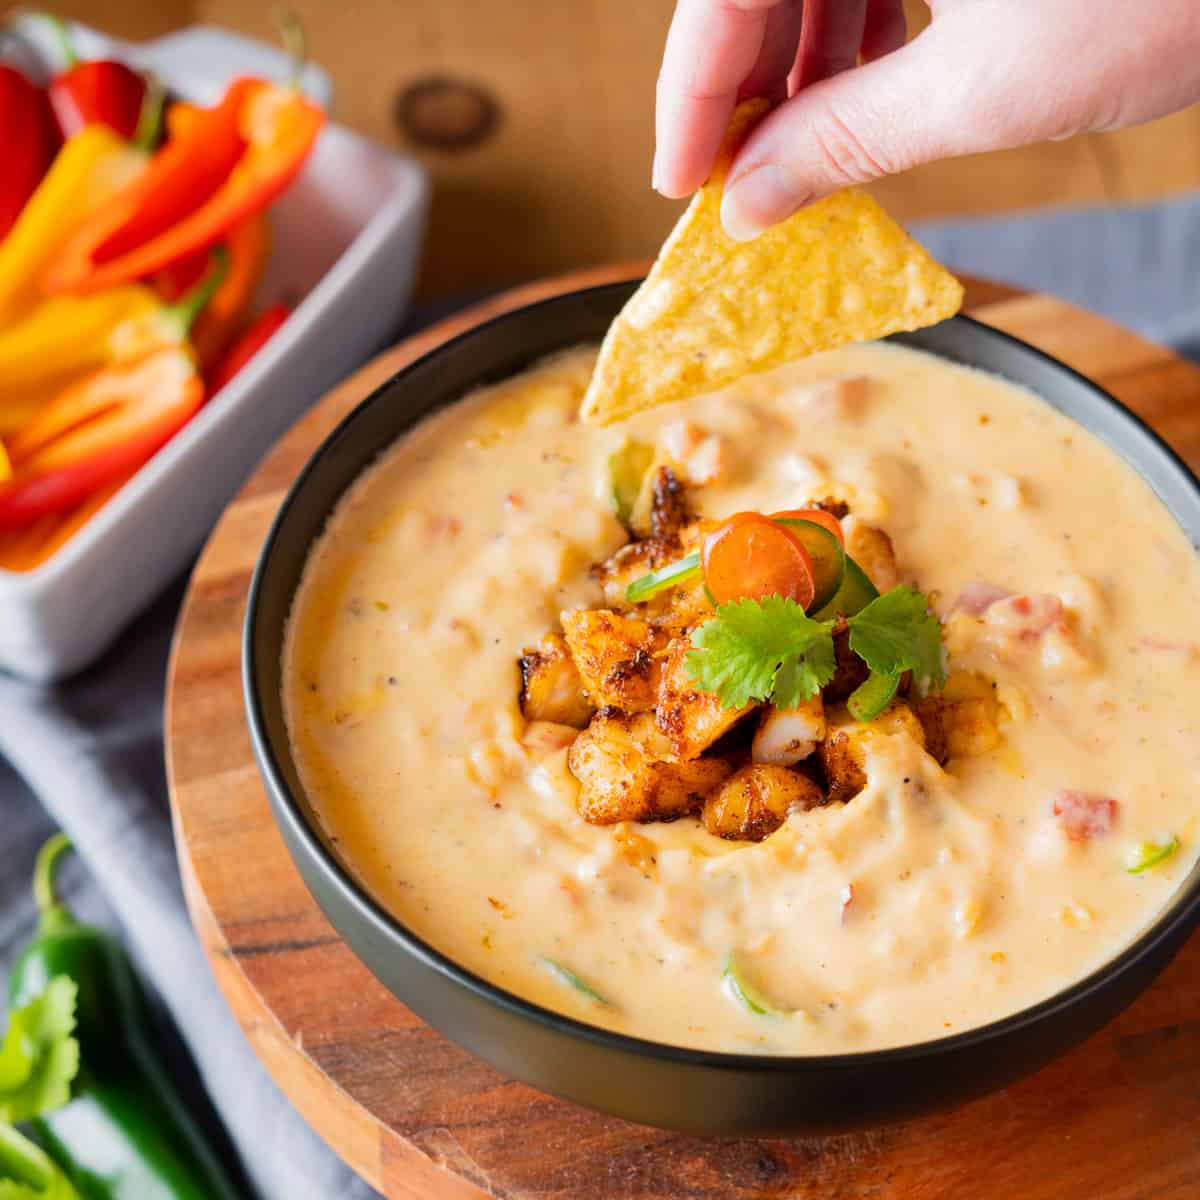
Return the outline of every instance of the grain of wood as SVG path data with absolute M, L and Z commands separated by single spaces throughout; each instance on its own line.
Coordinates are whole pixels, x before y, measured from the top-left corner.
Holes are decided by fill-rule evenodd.
M 385 354 L 329 395 L 276 447 L 231 506 L 199 561 L 183 611 L 170 666 L 166 727 L 171 799 L 188 906 L 219 983 L 252 1045 L 280 1086 L 314 1127 L 363 1176 L 392 1200 L 853 1200 L 1196 1200 L 1200 1168 L 1200 940 L 1194 938 L 1160 980 L 1118 1020 L 1066 1057 L 1012 1088 L 962 1108 L 884 1130 L 832 1138 L 703 1140 L 637 1127 L 569 1105 L 506 1079 L 428 1029 L 387 992 L 339 939 L 313 902 L 286 854 L 253 765 L 239 689 L 239 634 L 249 576 L 274 508 L 320 439 L 350 408 L 396 368 L 478 320 L 559 290 L 633 275 L 629 265 L 532 285 L 456 317 Z M 1200 370 L 1100 319 L 1044 296 L 1018 297 L 1010 289 L 970 282 L 967 303 L 977 317 L 1060 353 L 1154 421 L 1195 468 L 1200 464 Z

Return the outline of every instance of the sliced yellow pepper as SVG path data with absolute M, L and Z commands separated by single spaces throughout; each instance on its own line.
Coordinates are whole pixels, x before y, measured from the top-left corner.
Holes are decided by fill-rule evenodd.
M 151 289 L 135 284 L 84 297 L 53 297 L 42 302 L 21 320 L 0 330 L 0 408 L 8 407 L 8 398 L 17 389 L 29 388 L 71 372 L 97 367 L 120 356 L 122 335 L 118 332 L 133 322 L 140 323 L 161 306 Z
M 220 246 L 211 253 L 217 264 L 179 301 L 166 305 L 148 286 L 130 284 L 83 296 L 56 296 L 46 299 L 22 320 L 0 331 L 0 425 L 6 409 L 39 389 L 49 391 L 66 376 L 109 365 L 131 364 L 166 347 L 187 344 L 193 321 L 220 290 L 228 271 L 228 252 Z
M 0 245 L 0 327 L 28 313 L 41 299 L 40 280 L 44 267 L 83 216 L 105 202 L 142 169 L 148 160 L 146 153 L 131 146 L 106 126 L 97 124 L 86 127 L 67 141 Z
M 2 441 L 0 441 L 0 484 L 12 478 L 12 469 L 9 457 Z

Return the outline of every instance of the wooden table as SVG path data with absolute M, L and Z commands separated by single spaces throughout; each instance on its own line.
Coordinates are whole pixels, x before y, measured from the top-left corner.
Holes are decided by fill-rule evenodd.
M 543 283 L 494 299 L 391 350 L 326 397 L 275 449 L 229 508 L 196 567 L 172 655 L 166 722 L 168 762 L 179 855 L 190 912 L 220 985 L 257 1053 L 293 1103 L 344 1159 L 389 1197 L 449 1200 L 751 1200 L 1196 1200 L 1200 1195 L 1200 938 L 1194 939 L 1157 984 L 1117 1021 L 1063 1059 L 1017 1086 L 949 1113 L 853 1136 L 783 1140 L 704 1140 L 638 1127 L 572 1106 L 506 1079 L 425 1027 L 378 983 L 331 929 L 303 885 L 275 828 L 252 759 L 239 685 L 239 638 L 249 576 L 270 519 L 305 459 L 337 420 L 399 366 L 482 317 L 565 288 L 631 276 L 632 268 L 615 268 Z M 1055 300 L 971 282 L 967 301 L 975 316 L 1034 343 L 1088 373 L 1150 420 L 1196 468 L 1200 463 L 1200 370 L 1111 324 Z
M 607 262 L 654 252 L 681 208 L 650 189 L 655 77 L 674 0 L 507 0 L 287 0 L 308 31 L 312 55 L 334 78 L 336 119 L 420 159 L 433 178 L 434 197 L 420 286 L 424 295 L 545 275 L 582 263 Z M 872 186 L 877 197 L 901 221 L 1019 210 L 1046 205 L 1131 202 L 1200 186 L 1200 104 L 1180 114 L 1129 129 L 929 164 Z M 254 0 L 56 0 L 53 9 L 125 37 L 149 38 L 190 23 L 223 25 L 272 41 L 274 5 Z M 469 97 L 464 89 L 479 89 L 493 101 L 499 118 L 466 144 L 424 137 L 400 113 L 400 99 L 431 80 L 460 90 L 442 108 L 442 120 L 453 120 Z M 926 0 L 905 0 L 911 31 L 929 22 Z

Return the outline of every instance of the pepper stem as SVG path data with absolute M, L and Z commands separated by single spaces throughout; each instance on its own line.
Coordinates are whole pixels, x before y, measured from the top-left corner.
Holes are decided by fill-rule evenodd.
M 166 90 L 160 79 L 155 74 L 146 74 L 146 87 L 131 145 L 136 149 L 147 151 L 152 149 L 158 138 L 161 129 L 166 95 Z
M 78 64 L 79 60 L 70 29 L 66 21 L 54 14 L 48 13 L 38 13 L 40 17 L 50 24 L 64 60 L 64 67 L 69 70 Z
M 223 244 L 218 244 L 213 247 L 208 271 L 196 285 L 176 303 L 165 307 L 166 315 L 178 325 L 182 334 L 186 335 L 197 318 L 225 281 L 229 270 L 229 252 Z
M 303 73 L 308 59 L 307 40 L 303 25 L 293 11 L 287 9 L 278 9 L 273 16 L 284 49 L 291 58 L 291 70 L 285 86 L 297 91 L 302 91 Z
M 20 1133 L 11 1125 L 0 1122 L 0 1181 L 12 1181 L 43 1192 L 49 1189 L 55 1178 L 55 1169 L 52 1162 L 40 1147 Z
M 39 932 L 46 932 L 70 922 L 74 919 L 70 911 L 60 900 L 55 889 L 54 881 L 58 863 L 62 855 L 73 847 L 69 837 L 61 831 L 49 839 L 41 848 L 36 859 L 33 877 L 33 895 L 39 914 Z

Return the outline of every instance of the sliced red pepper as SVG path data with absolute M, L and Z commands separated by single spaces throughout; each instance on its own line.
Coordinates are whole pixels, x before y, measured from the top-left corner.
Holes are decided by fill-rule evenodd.
M 741 598 L 758 599 L 770 595 L 784 596 L 807 608 L 814 598 L 815 590 L 812 560 L 802 542 L 790 530 L 758 512 L 741 512 L 728 518 L 704 539 L 701 554 L 705 583 L 715 603 L 719 605 Z
M 177 301 L 198 282 L 206 274 L 210 260 L 210 252 L 206 249 L 178 260 L 156 273 L 151 281 L 156 292 L 167 302 Z
M 186 421 L 186 416 L 170 429 L 149 428 L 106 451 L 56 469 L 21 477 L 0 487 L 0 531 L 15 530 L 31 524 L 50 514 L 65 512 L 84 502 L 88 497 L 120 476 L 145 463 Z
M 21 572 L 33 570 L 49 559 L 87 523 L 136 472 L 135 467 L 89 495 L 81 504 L 63 512 L 49 512 L 31 523 L 19 529 L 0 531 L 0 569 Z
M 187 123 L 187 129 L 167 143 L 143 174 L 70 237 L 46 273 L 45 286 L 51 292 L 95 290 L 149 276 L 176 261 L 219 242 L 239 221 L 269 205 L 299 174 L 324 120 L 324 112 L 295 89 L 256 80 L 235 81 L 219 107 Z
M 142 172 L 84 221 L 51 262 L 43 281 L 47 291 L 88 291 L 111 285 L 93 278 L 101 263 L 170 229 L 220 189 L 246 148 L 238 124 L 240 108 L 247 93 L 257 85 L 249 79 L 234 82 L 217 108 L 203 110 L 186 135 L 169 139 Z M 140 274 L 147 276 L 175 261 L 182 253 Z
M 146 77 L 120 61 L 104 59 L 80 61 L 67 23 L 58 17 L 44 13 L 56 33 L 65 67 L 48 85 L 49 101 L 63 139 L 69 138 L 90 124 L 104 124 L 126 140 L 132 140 L 139 131 L 148 92 Z
M 8 232 L 49 167 L 60 142 L 45 93 L 14 68 L 0 63 L 0 128 L 3 138 L 2 164 L 0 168 L 0 239 Z
M 137 130 L 146 92 L 146 82 L 140 74 L 121 63 L 111 60 L 94 60 L 78 63 L 56 77 L 49 86 L 48 91 L 53 112 L 63 137 L 68 138 L 89 124 L 105 124 L 125 139 L 132 139 Z
M 145 462 L 193 416 L 203 402 L 203 387 L 189 355 L 178 348 L 164 349 L 131 367 L 105 369 L 67 388 L 34 422 L 9 443 L 16 474 L 11 481 L 0 486 L 0 531 L 21 528 L 50 513 L 66 511 Z
M 212 374 L 209 392 L 215 393 L 225 386 L 258 352 L 286 321 L 291 311 L 288 305 L 280 302 L 270 306 L 262 312 L 226 353 Z
M 226 278 L 200 314 L 191 331 L 191 343 L 202 372 L 207 375 L 240 332 L 270 254 L 271 236 L 267 214 L 257 213 L 239 222 L 220 244 L 228 251 L 229 267 Z M 179 260 L 155 275 L 153 282 L 156 291 L 168 301 L 178 300 L 204 277 L 212 261 L 212 250 L 205 250 Z

